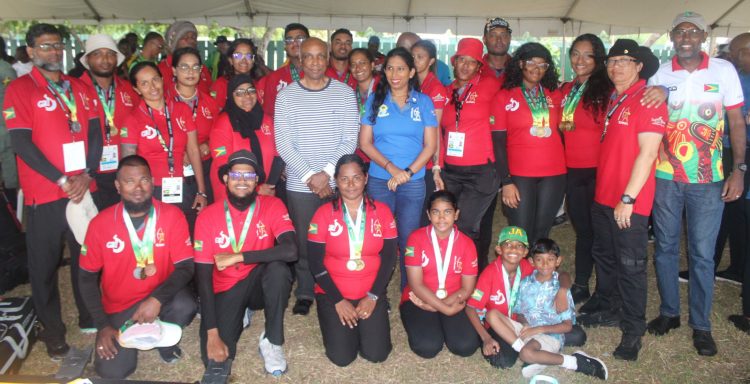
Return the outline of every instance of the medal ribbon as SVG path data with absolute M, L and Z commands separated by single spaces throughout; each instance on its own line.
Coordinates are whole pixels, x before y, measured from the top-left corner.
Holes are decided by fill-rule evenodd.
M 508 295 L 507 299 L 508 307 L 508 317 L 512 316 L 512 309 L 516 302 L 520 288 L 521 273 L 520 264 L 517 268 L 516 272 L 513 286 L 509 288 L 509 279 L 508 274 L 503 266 L 501 266 L 502 270 L 503 281 L 506 295 Z
M 151 107 L 147 105 L 148 112 L 154 124 L 160 144 L 161 144 L 164 150 L 168 152 L 168 160 L 169 172 L 171 176 L 174 172 L 174 155 L 173 151 L 174 145 L 174 135 L 170 115 L 168 104 L 165 99 L 164 106 L 164 112 L 167 125 L 168 132 L 169 138 L 169 146 L 167 146 L 159 129 L 153 114 L 153 111 Z
M 357 260 L 361 259 L 364 239 L 365 225 L 361 225 L 366 221 L 366 211 L 364 205 L 364 198 L 363 198 L 357 211 L 356 219 L 353 223 L 345 203 L 341 201 L 343 209 L 344 220 L 347 227 L 349 242 L 350 260 Z
M 456 230 L 452 228 L 449 238 L 445 257 L 444 259 L 441 253 L 437 237 L 434 228 L 431 229 L 431 237 L 433 249 L 435 255 L 438 281 L 438 290 L 445 290 L 445 285 L 453 247 L 456 234 L 455 235 Z
M 225 199 L 224 204 L 225 216 L 227 225 L 227 229 L 233 251 L 233 252 L 237 253 L 241 253 L 241 250 L 244 244 L 256 205 L 255 201 L 250 207 L 244 222 L 240 237 L 239 243 L 237 243 L 230 212 L 229 203 Z
M 76 104 L 75 97 L 71 89 L 72 98 L 69 98 L 66 91 L 54 82 L 48 80 L 48 90 L 54 94 L 60 104 L 64 104 L 67 108 L 66 114 L 68 114 L 69 120 L 73 123 L 78 122 L 77 113 L 77 108 Z
M 290 62 L 289 67 L 290 65 L 291 78 L 292 76 L 293 81 L 298 82 L 300 79 L 299 71 L 298 70 L 294 65 L 294 64 Z
M 360 117 L 364 116 L 365 112 L 365 103 L 367 98 L 369 97 L 373 90 L 374 82 L 374 77 L 370 82 L 368 89 L 367 94 L 364 99 L 362 97 L 358 87 L 355 93 L 356 95 L 360 113 Z
M 95 88 L 106 117 L 105 122 L 105 130 L 107 143 L 108 141 L 109 143 L 111 135 L 117 135 L 117 129 L 114 123 L 114 117 L 115 105 L 114 101 L 115 97 L 115 82 L 113 80 L 106 94 L 102 88 L 98 84 L 94 79 L 93 81 Z
M 153 249 L 157 216 L 154 207 L 152 206 L 148 214 L 146 227 L 144 232 L 143 239 L 139 238 L 130 217 L 123 206 L 123 216 L 130 239 L 136 260 L 137 267 L 144 268 L 146 265 L 154 263 L 154 254 Z
M 549 125 L 549 110 L 546 98 L 544 94 L 543 87 L 538 86 L 538 90 L 536 95 L 532 95 L 531 91 L 526 88 L 524 83 L 522 81 L 522 92 L 531 112 L 534 126 L 539 128 L 543 128 Z
M 586 82 L 582 83 L 579 83 L 573 86 L 571 90 L 568 94 L 563 102 L 562 122 L 574 122 L 574 114 L 577 107 L 579 103 L 587 84 Z

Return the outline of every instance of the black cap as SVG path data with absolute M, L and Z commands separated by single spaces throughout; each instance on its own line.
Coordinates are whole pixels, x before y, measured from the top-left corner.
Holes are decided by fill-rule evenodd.
M 237 164 L 244 164 L 251 165 L 258 172 L 259 167 L 257 158 L 255 154 L 247 150 L 242 149 L 235 152 L 230 155 L 227 163 L 219 168 L 218 171 L 219 180 L 223 182 L 223 176 L 227 174 L 232 167 Z
M 607 58 L 618 56 L 630 56 L 644 65 L 639 74 L 640 78 L 644 79 L 648 79 L 654 75 L 658 71 L 660 64 L 659 60 L 652 52 L 650 48 L 643 46 L 639 46 L 638 43 L 630 39 L 618 39 L 610 49 Z
M 509 24 L 505 19 L 498 17 L 491 19 L 485 24 L 484 31 L 485 35 L 493 29 L 496 28 L 506 28 L 508 32 L 508 33 L 512 33 L 512 29 L 510 28 Z
M 229 43 L 229 42 L 226 36 L 223 35 L 219 35 L 216 40 L 216 41 L 212 44 L 217 45 L 221 43 Z

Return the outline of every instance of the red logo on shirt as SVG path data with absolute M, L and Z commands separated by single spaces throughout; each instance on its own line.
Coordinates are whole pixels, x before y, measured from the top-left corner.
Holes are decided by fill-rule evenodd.
M 165 236 L 164 232 L 162 228 L 159 228 L 156 235 L 156 241 L 155 246 L 158 247 L 164 247 L 165 245 Z
M 111 249 L 115 253 L 121 253 L 124 249 L 125 242 L 122 240 L 115 234 L 112 241 L 106 243 L 106 248 Z
M 179 117 L 177 117 L 176 120 L 178 126 L 182 131 L 186 131 L 185 122 L 184 118 L 181 116 Z
M 427 266 L 429 263 L 429 259 L 426 254 L 424 250 L 422 250 L 422 266 L 423 268 Z
M 44 94 L 44 99 L 37 102 L 37 107 L 41 109 L 45 109 L 47 112 L 51 112 L 55 110 L 57 106 L 57 102 L 52 98 L 46 94 Z
M 343 230 L 343 226 L 336 220 L 338 219 L 334 219 L 334 223 L 328 226 L 328 230 L 331 235 L 335 237 L 340 235 L 341 234 Z
M 211 114 L 210 110 L 206 107 L 202 107 L 202 112 L 203 114 L 206 119 L 213 119 L 213 117 Z
M 262 131 L 264 135 L 271 135 L 271 131 L 269 125 L 267 124 L 262 124 L 261 127 L 261 131 Z
M 221 249 L 229 247 L 230 243 L 230 241 L 229 237 L 225 234 L 223 230 L 221 230 L 219 236 L 215 238 L 215 242 Z
M 133 105 L 132 99 L 128 93 L 121 93 L 121 96 L 122 102 L 125 106 L 132 107 Z
M 373 235 L 373 237 L 382 237 L 382 226 L 378 218 L 371 220 L 371 232 Z
M 476 104 L 477 92 L 470 92 L 465 101 L 465 103 L 472 104 Z
M 259 240 L 264 238 L 268 236 L 265 225 L 260 221 L 256 224 L 256 235 Z
M 629 117 L 631 113 L 629 107 L 625 107 L 619 115 L 618 119 L 618 123 L 622 125 L 628 125 L 629 121 Z
M 503 293 L 498 289 L 495 294 L 490 296 L 490 300 L 497 305 L 500 305 L 506 302 L 506 299 Z
M 454 257 L 454 261 L 453 266 L 454 273 L 459 274 L 462 272 L 462 261 L 460 257 Z

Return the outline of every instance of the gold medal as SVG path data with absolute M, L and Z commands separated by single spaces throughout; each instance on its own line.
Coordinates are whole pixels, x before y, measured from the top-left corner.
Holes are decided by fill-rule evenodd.
M 144 271 L 145 275 L 149 277 L 151 277 L 155 275 L 157 270 L 154 263 L 145 266 Z
M 352 259 L 349 259 L 346 264 L 346 268 L 350 271 L 356 271 L 358 266 L 357 261 Z
M 361 259 L 357 259 L 356 261 L 355 259 L 356 266 L 355 270 L 357 271 L 361 271 L 365 268 L 365 264 L 363 260 Z
M 545 136 L 545 128 L 543 127 L 535 127 L 535 136 L 539 137 L 541 138 Z
M 436 294 L 437 298 L 441 299 L 441 300 L 446 298 L 447 296 L 447 292 L 446 290 L 441 288 L 436 291 Z

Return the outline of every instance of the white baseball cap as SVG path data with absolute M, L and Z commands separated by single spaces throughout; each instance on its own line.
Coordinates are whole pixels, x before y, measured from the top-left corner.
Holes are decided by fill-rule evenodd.
M 86 59 L 89 54 L 94 51 L 103 48 L 107 48 L 117 53 L 117 65 L 120 66 L 125 59 L 125 56 L 118 50 L 117 45 L 111 36 L 104 34 L 97 34 L 95 35 L 91 35 L 85 44 L 85 52 L 81 59 L 81 63 L 86 69 L 90 69 Z
M 151 323 L 143 323 L 139 324 L 134 322 L 128 321 L 119 329 L 118 342 L 123 348 L 133 348 L 141 350 L 149 350 L 155 348 L 175 346 L 180 340 L 182 335 L 182 328 L 177 324 L 166 322 L 157 319 Z

